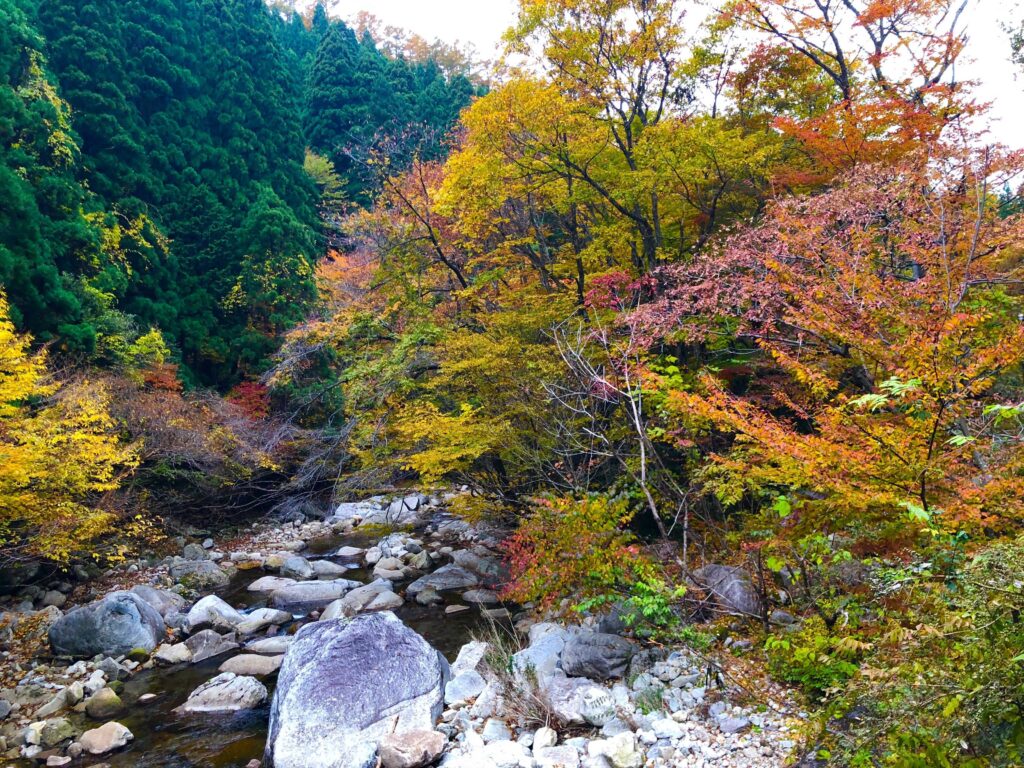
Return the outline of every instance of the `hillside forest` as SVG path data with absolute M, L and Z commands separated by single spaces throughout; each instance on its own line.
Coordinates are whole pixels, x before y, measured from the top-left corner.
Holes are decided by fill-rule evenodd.
M 521 0 L 500 61 L 385 26 L 367 14 L 345 22 L 325 10 L 252 0 L 3 0 L 0 9 L 0 543 L 5 568 L 107 566 L 158 548 L 180 526 L 299 514 L 388 489 L 462 487 L 457 514 L 509 527 L 507 600 L 564 615 L 618 606 L 646 642 L 712 648 L 737 629 L 729 618 L 708 616 L 691 574 L 711 562 L 742 568 L 760 599 L 741 630 L 753 641 L 749 658 L 803 698 L 812 713 L 804 747 L 823 764 L 858 766 L 1008 766 L 1024 764 L 1024 250 L 1023 151 L 993 141 L 975 82 L 957 77 L 977 0 L 718 0 Z M 1006 22 L 1006 68 L 1024 64 L 1024 28 Z

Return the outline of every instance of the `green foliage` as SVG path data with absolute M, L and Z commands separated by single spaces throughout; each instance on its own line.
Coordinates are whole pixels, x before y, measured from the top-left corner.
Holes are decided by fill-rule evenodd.
M 675 606 L 685 595 L 686 589 L 682 586 L 671 588 L 663 580 L 653 577 L 636 579 L 630 586 L 629 594 L 624 603 L 626 611 L 624 617 L 626 625 L 643 632 L 644 634 L 674 626 L 679 622 L 678 614 L 674 611 Z
M 56 266 L 70 275 L 112 275 L 117 283 L 97 286 L 116 300 L 109 308 L 135 316 L 142 327 L 158 326 L 180 351 L 192 373 L 209 382 L 223 383 L 260 365 L 283 327 L 299 318 L 313 297 L 311 263 L 318 250 L 315 189 L 303 169 L 303 142 L 296 118 L 301 100 L 275 35 L 284 22 L 260 4 L 243 0 L 159 0 L 155 2 L 99 0 L 56 0 L 38 5 L 38 27 L 46 39 L 50 67 L 70 108 L 70 127 L 80 139 L 81 161 L 91 189 L 113 215 L 94 224 L 100 229 L 105 258 L 120 257 L 108 266 L 97 256 L 95 266 L 65 260 Z M 66 323 L 60 333 L 81 345 L 95 342 Z M 238 312 L 238 286 L 252 306 Z
M 0 285 L 6 289 L 11 301 L 11 318 L 21 327 L 32 331 L 42 340 L 50 340 L 59 331 L 76 350 L 89 349 L 96 337 L 83 316 L 83 308 L 68 273 L 83 273 L 91 277 L 108 265 L 100 249 L 100 233 L 87 214 L 100 206 L 79 181 L 79 146 L 71 127 L 71 111 L 47 69 L 43 42 L 31 20 L 31 3 L 13 0 L 0 5 L 0 201 Z
M 262 213 L 261 230 L 275 228 L 275 256 L 299 258 L 294 263 L 280 262 L 274 290 L 291 304 L 292 323 L 311 297 L 309 261 L 315 253 L 313 188 L 301 169 L 301 138 L 290 115 L 295 98 L 272 40 L 274 20 L 260 5 L 238 1 L 205 10 L 190 2 L 59 2 L 6 4 L 0 12 L 0 98 L 5 119 L 0 125 L 0 191 L 7 202 L 0 217 L 0 280 L 11 292 L 14 319 L 45 340 L 59 335 L 63 350 L 103 364 L 121 364 L 137 324 L 163 328 L 197 373 L 212 381 L 231 377 L 234 361 L 267 353 L 266 329 L 253 329 L 245 314 L 229 317 L 221 307 L 254 247 L 245 217 L 250 208 L 258 212 L 269 188 L 279 195 L 275 214 Z M 89 174 L 89 190 L 77 179 L 83 172 Z
M 641 714 L 648 715 L 662 710 L 664 705 L 663 699 L 664 691 L 664 687 L 658 684 L 655 684 L 638 692 L 635 698 L 635 704 L 638 710 Z
M 343 192 L 347 199 L 366 204 L 377 190 L 376 170 L 368 166 L 370 149 L 387 144 L 388 163 L 390 170 L 404 170 L 414 154 L 429 160 L 445 154 L 444 138 L 457 121 L 460 111 L 469 104 L 474 88 L 462 74 L 448 78 L 434 61 L 410 62 L 400 58 L 392 59 L 382 54 L 368 33 L 359 39 L 354 31 L 342 21 L 325 22 L 323 27 L 310 30 L 307 36 L 316 40 L 316 48 L 307 72 L 304 132 L 309 147 L 328 158 L 344 182 Z
M 842 728 L 828 728 L 822 735 L 823 745 L 837 764 L 861 766 L 1017 766 L 1024 757 L 1024 701 L 1020 695 L 1024 681 L 1024 637 L 1020 625 L 1024 599 L 1020 590 L 1024 579 L 1024 543 L 1020 539 L 985 547 L 954 574 L 939 577 L 930 560 L 879 570 L 879 588 L 885 607 L 873 632 L 872 644 L 857 645 L 860 670 L 834 700 L 829 714 L 839 717 L 855 711 Z
M 587 612 L 597 609 L 617 609 L 626 626 L 640 637 L 678 640 L 680 617 L 676 610 L 677 603 L 685 596 L 686 590 L 683 586 L 673 588 L 657 575 L 657 569 L 643 560 L 638 560 L 632 564 L 632 573 L 618 585 L 616 591 L 596 595 L 579 603 L 576 607 L 576 611 Z M 697 639 L 698 635 L 693 635 L 692 639 Z
M 778 679 L 800 687 L 805 693 L 814 698 L 819 698 L 839 689 L 857 672 L 858 667 L 855 661 L 858 655 L 859 642 L 845 637 L 838 637 L 830 634 L 819 619 L 814 618 L 806 620 L 798 631 L 785 635 L 772 635 L 765 639 L 765 648 L 771 673 Z

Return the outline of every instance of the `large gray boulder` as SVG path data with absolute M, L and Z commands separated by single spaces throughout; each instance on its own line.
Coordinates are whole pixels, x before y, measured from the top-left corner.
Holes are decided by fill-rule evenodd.
M 491 588 L 502 585 L 508 579 L 509 573 L 507 568 L 499 556 L 483 547 L 476 547 L 471 550 L 459 550 L 452 553 L 453 562 L 458 566 L 476 575 L 482 584 Z
M 56 621 L 49 629 L 49 640 L 54 653 L 58 655 L 86 658 L 97 655 L 114 656 L 125 654 L 136 647 L 152 651 L 164 637 L 166 625 L 159 612 L 141 597 L 130 592 L 114 592 L 89 605 L 73 609 Z
M 292 613 L 270 608 L 259 608 L 244 616 L 243 620 L 235 628 L 240 635 L 251 635 L 273 625 L 279 626 L 290 622 L 293 618 Z
M 368 768 L 375 765 L 379 742 L 387 735 L 432 729 L 443 709 L 443 693 L 450 667 L 440 653 L 389 611 L 304 625 L 285 655 L 273 700 L 264 765 L 268 768 Z
M 335 510 L 329 521 L 363 520 L 376 514 L 383 514 L 384 508 L 375 500 L 371 499 L 362 501 L 341 503 Z
M 275 591 L 295 584 L 297 580 L 290 578 L 286 578 L 275 576 L 264 576 L 252 582 L 247 588 L 247 591 L 253 592 L 270 593 Z
M 760 601 L 749 576 L 745 571 L 737 567 L 713 564 L 694 571 L 693 576 L 698 583 L 710 592 L 721 609 L 727 613 L 758 617 L 761 613 Z
M 344 579 L 336 579 L 327 581 L 320 581 L 298 582 L 281 588 L 271 593 L 271 600 L 274 607 L 297 614 L 323 610 L 329 604 L 342 597 L 350 590 L 361 586 L 360 582 Z
M 188 601 L 182 596 L 168 590 L 159 589 L 145 584 L 133 586 L 130 591 L 138 596 L 157 610 L 165 619 L 169 613 L 177 613 L 184 612 L 188 605 Z
M 382 768 L 422 768 L 435 762 L 442 754 L 447 743 L 446 737 L 441 732 L 425 730 L 421 731 L 412 731 L 401 734 L 390 735 L 383 740 L 380 746 Z
M 172 565 L 169 569 L 170 576 L 175 580 L 188 587 L 199 591 L 227 586 L 230 580 L 228 575 L 215 562 L 208 560 L 200 561 L 183 561 Z
M 559 671 L 544 681 L 539 691 L 539 695 L 545 702 L 552 715 L 563 723 L 580 725 L 586 724 L 601 727 L 615 716 L 615 705 L 608 690 L 587 679 L 566 677 L 563 672 Z
M 292 555 L 286 558 L 280 569 L 280 573 L 281 577 L 295 579 L 300 581 L 314 579 L 314 572 L 311 564 L 306 558 L 299 555 Z
M 479 577 L 469 571 L 454 564 L 448 564 L 418 579 L 409 585 L 406 590 L 407 594 L 414 596 L 420 592 L 430 588 L 437 592 L 462 590 L 479 585 Z
M 565 630 L 552 623 L 541 623 L 531 627 L 529 637 L 530 643 L 528 647 L 512 655 L 511 660 L 511 670 L 516 683 L 527 690 L 543 688 L 548 679 L 560 671 L 561 656 L 568 634 Z
M 216 595 L 208 595 L 194 604 L 187 614 L 186 623 L 190 632 L 194 632 L 200 629 L 211 628 L 224 632 L 232 631 L 239 624 L 245 620 L 244 616 L 237 610 Z
M 187 638 L 183 643 L 192 655 L 191 659 L 192 663 L 197 663 L 234 650 L 239 647 L 233 635 L 222 635 L 211 629 L 205 629 Z
M 235 674 L 231 672 L 223 672 L 201 685 L 190 693 L 187 701 L 172 711 L 179 714 L 198 713 L 224 713 L 256 708 L 265 701 L 268 695 L 266 687 L 253 677 Z
M 365 611 L 392 610 L 402 605 L 404 600 L 393 591 L 390 581 L 380 579 L 369 584 L 352 590 L 343 597 L 333 602 L 326 608 L 321 616 L 321 620 L 327 620 L 345 617 L 350 617 Z
M 600 681 L 623 677 L 626 673 L 629 662 L 635 652 L 635 646 L 627 640 L 617 635 L 586 631 L 581 631 L 569 637 L 564 646 L 561 656 L 561 667 L 570 677 L 584 677 Z

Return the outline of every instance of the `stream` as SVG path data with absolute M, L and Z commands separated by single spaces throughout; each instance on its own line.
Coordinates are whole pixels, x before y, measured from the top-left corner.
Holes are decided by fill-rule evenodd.
M 218 667 L 233 654 L 223 654 L 196 664 L 179 665 L 167 668 L 155 667 L 138 673 L 125 681 L 121 697 L 127 709 L 115 719 L 131 730 L 135 738 L 126 748 L 116 753 L 93 757 L 85 755 L 74 764 L 89 766 L 108 765 L 114 768 L 243 768 L 253 759 L 262 759 L 268 727 L 270 699 L 258 709 L 223 715 L 179 715 L 171 711 L 186 700 L 191 691 L 218 674 Z M 463 604 L 457 593 L 444 593 L 444 603 L 424 607 L 409 599 L 395 614 L 452 661 L 460 648 L 487 621 L 478 607 L 455 614 L 445 615 L 445 605 Z M 238 609 L 247 610 L 267 606 L 268 595 L 247 591 L 248 585 L 265 574 L 261 569 L 239 571 L 225 588 L 213 592 Z M 302 554 L 309 559 L 326 559 L 339 564 L 344 562 L 329 555 L 346 545 L 364 548 L 375 544 L 380 536 L 357 532 L 334 535 L 310 541 Z M 68 718 L 82 731 L 98 724 L 83 713 L 69 713 Z M 356 568 L 346 572 L 345 577 L 368 583 L 374 579 L 369 570 Z M 301 617 L 281 628 L 281 633 L 293 633 L 307 621 Z M 272 698 L 277 674 L 262 679 Z M 144 705 L 137 701 L 143 694 L 155 694 L 157 698 Z M 395 583 L 395 592 L 401 592 L 408 582 Z M 31 761 L 18 761 L 17 766 L 33 766 Z M 234 654 L 245 652 L 244 646 Z

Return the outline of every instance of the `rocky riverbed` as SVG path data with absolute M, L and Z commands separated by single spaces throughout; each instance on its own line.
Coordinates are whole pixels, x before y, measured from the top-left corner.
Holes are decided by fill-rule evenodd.
M 451 768 L 705 766 L 783 766 L 795 748 L 801 716 L 788 705 L 786 692 L 762 682 L 759 697 L 731 683 L 714 662 L 691 651 L 643 648 L 621 634 L 625 628 L 612 617 L 588 617 L 581 626 L 540 621 L 527 609 L 501 605 L 495 590 L 506 576 L 499 556 L 500 532 L 469 526 L 445 513 L 446 498 L 413 494 L 340 505 L 327 520 L 255 525 L 247 535 L 219 546 L 211 538 L 184 543 L 181 554 L 148 569 L 128 568 L 114 576 L 118 587 L 81 606 L 60 605 L 66 590 L 31 590 L 20 605 L 0 618 L 7 644 L 39 645 L 35 660 L 23 664 L 5 650 L 11 686 L 0 692 L 0 750 L 10 765 L 173 766 L 321 768 L 409 768 L 438 764 Z

